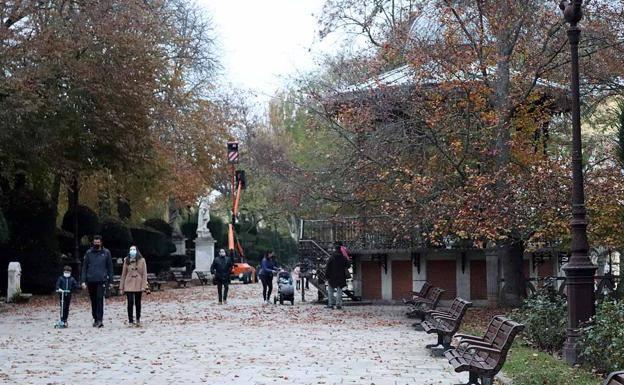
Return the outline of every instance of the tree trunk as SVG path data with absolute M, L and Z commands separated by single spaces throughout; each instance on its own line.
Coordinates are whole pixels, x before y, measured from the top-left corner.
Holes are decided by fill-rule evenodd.
M 80 259 L 80 243 L 78 218 L 79 192 L 79 186 L 78 177 L 74 175 L 71 185 L 68 189 L 68 200 L 70 210 L 73 210 L 74 234 L 74 260 L 79 263 Z
M 61 184 L 61 178 L 60 174 L 55 174 L 54 177 L 51 194 L 51 201 L 54 212 L 55 224 L 58 219 L 58 207 L 60 194 Z
M 524 273 L 524 254 L 525 246 L 523 242 L 519 240 L 514 240 L 502 249 L 503 257 L 502 255 L 503 272 L 505 281 L 502 292 L 502 303 L 506 306 L 516 307 L 521 305 L 523 300 L 526 296 L 526 285 Z

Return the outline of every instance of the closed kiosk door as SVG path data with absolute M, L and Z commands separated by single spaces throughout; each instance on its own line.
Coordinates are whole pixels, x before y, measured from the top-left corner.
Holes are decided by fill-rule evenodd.
M 362 298 L 370 300 L 378 300 L 382 298 L 381 267 L 378 261 L 362 261 L 361 264 L 362 288 Z
M 397 300 L 409 297 L 410 293 L 413 289 L 412 264 L 411 260 L 396 260 L 392 262 L 392 299 Z
M 456 296 L 457 291 L 456 288 L 456 260 L 427 260 L 427 280 L 432 284 L 430 285 L 439 287 L 445 290 L 441 298 L 444 300 L 453 300 Z
M 470 300 L 483 300 L 487 299 L 487 279 L 486 260 L 472 260 L 470 263 Z

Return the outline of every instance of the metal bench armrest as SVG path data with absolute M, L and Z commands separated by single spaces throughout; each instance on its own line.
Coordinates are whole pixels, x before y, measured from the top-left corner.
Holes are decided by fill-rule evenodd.
M 463 339 L 467 339 L 481 341 L 483 340 L 483 337 L 480 337 L 472 335 L 459 333 L 454 335 L 454 337 Z
M 501 350 L 486 346 L 482 346 L 476 345 L 471 344 L 466 347 L 466 351 L 473 349 L 477 351 L 485 352 L 490 353 L 501 354 L 502 352 Z
M 430 309 L 432 310 L 427 310 L 424 312 L 428 315 L 435 316 L 448 316 L 450 313 L 436 309 L 437 310 Z
M 487 342 L 471 340 L 460 340 L 459 345 L 467 344 L 468 345 L 464 348 L 467 349 L 471 346 L 476 346 L 485 347 L 489 348 L 492 347 L 492 344 Z

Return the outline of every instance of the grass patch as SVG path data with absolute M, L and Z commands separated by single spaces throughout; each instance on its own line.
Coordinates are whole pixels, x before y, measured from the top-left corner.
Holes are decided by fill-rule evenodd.
M 534 349 L 520 341 L 516 341 L 511 349 L 506 362 L 503 368 L 503 372 L 512 379 L 514 385 L 602 385 L 602 379 L 581 368 L 572 368 L 561 360 L 549 354 Z

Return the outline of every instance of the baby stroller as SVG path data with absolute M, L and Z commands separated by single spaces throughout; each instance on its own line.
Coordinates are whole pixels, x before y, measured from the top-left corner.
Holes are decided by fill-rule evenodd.
M 274 303 L 280 302 L 281 305 L 283 305 L 284 301 L 290 301 L 292 306 L 294 303 L 294 289 L 292 277 L 290 273 L 286 271 L 279 271 L 277 279 L 277 293 L 274 297 Z

